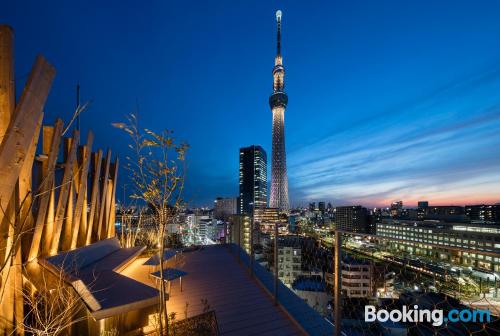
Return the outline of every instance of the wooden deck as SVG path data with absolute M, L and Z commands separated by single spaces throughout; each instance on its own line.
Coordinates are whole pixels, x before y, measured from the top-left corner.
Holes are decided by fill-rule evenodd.
M 171 267 L 178 267 L 189 274 L 182 279 L 183 290 L 181 293 L 179 280 L 172 281 L 171 286 L 170 298 L 168 302 L 168 312 L 177 312 L 177 320 L 185 319 L 186 311 L 189 317 L 202 313 L 204 309 L 203 300 L 207 300 L 210 308 L 215 310 L 221 335 L 271 335 L 275 336 L 296 335 L 303 335 L 292 320 L 288 318 L 280 308 L 273 305 L 272 299 L 250 276 L 246 268 L 239 264 L 233 255 L 229 253 L 226 247 L 219 245 L 206 247 L 202 250 L 186 253 L 176 263 L 183 263 L 175 265 L 176 261 L 172 260 L 167 264 Z M 149 266 L 142 266 L 148 258 L 138 258 L 121 273 L 151 286 L 155 286 L 155 279 L 149 275 L 153 269 Z

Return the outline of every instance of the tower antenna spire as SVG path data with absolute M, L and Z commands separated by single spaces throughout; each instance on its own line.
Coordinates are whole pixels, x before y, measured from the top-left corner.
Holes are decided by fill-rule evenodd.
M 277 28 L 277 55 L 280 55 L 281 53 L 281 20 L 282 14 L 281 10 L 277 10 L 276 12 Z

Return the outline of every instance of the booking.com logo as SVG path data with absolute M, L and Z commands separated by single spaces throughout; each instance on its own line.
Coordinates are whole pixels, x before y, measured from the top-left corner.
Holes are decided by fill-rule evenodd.
M 368 305 L 365 308 L 365 321 L 368 322 L 375 322 L 373 321 L 385 322 L 389 320 L 393 322 L 425 322 L 432 323 L 433 326 L 440 326 L 446 322 L 478 322 L 483 323 L 491 321 L 490 310 L 476 310 L 464 309 L 460 310 L 456 309 L 449 310 L 446 317 L 443 310 L 437 309 L 432 310 L 424 309 L 419 309 L 417 305 L 414 305 L 412 310 L 409 306 L 403 306 L 401 310 L 394 309 L 390 311 L 382 309 L 377 310 L 376 306 Z

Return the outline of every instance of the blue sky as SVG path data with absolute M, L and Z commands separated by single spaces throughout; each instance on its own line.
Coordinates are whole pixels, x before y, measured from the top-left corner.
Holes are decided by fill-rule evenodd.
M 111 147 L 121 158 L 127 154 L 126 136 L 111 126 L 139 106 L 139 117 L 144 127 L 173 129 L 179 138 L 190 143 L 187 197 L 192 204 L 210 204 L 214 197 L 236 195 L 238 186 L 238 147 L 260 144 L 271 154 L 271 114 L 267 101 L 272 88 L 272 71 L 275 48 L 275 9 L 283 10 L 283 53 L 289 102 L 285 117 L 290 193 L 293 205 L 322 200 L 338 204 L 385 205 L 400 198 L 410 205 L 423 198 L 434 204 L 485 202 L 500 202 L 500 3 L 492 1 L 111 1 L 104 2 L 52 1 L 43 4 L 35 1 L 12 1 L 1 8 L 0 22 L 12 25 L 16 34 L 16 85 L 19 93 L 36 54 L 41 53 L 57 68 L 58 73 L 46 107 L 46 123 L 52 123 L 58 115 L 68 121 L 74 106 L 75 84 L 80 81 L 83 100 L 92 100 L 91 106 L 82 118 L 82 128 L 94 130 L 97 147 Z

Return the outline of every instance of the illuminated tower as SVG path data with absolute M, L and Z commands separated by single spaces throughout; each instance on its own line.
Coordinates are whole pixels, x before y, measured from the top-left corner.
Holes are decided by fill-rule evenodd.
M 288 101 L 288 97 L 284 91 L 284 68 L 282 63 L 281 48 L 281 18 L 282 14 L 279 9 L 276 13 L 277 25 L 277 53 L 275 59 L 275 65 L 273 69 L 273 94 L 270 96 L 269 101 L 273 116 L 272 131 L 272 159 L 271 186 L 270 207 L 277 208 L 282 211 L 289 211 L 288 184 L 286 161 L 285 140 L 284 115 L 285 109 Z

